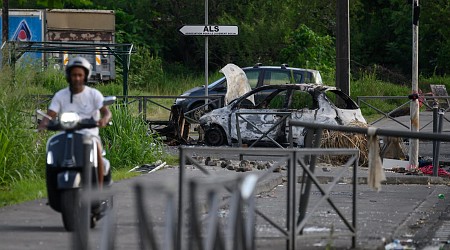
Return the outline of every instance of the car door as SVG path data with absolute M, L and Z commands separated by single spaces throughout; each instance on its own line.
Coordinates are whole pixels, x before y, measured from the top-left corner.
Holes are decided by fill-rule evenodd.
M 284 117 L 276 112 L 287 111 L 282 108 L 286 106 L 286 90 L 272 90 L 273 95 L 264 100 L 255 102 L 255 106 L 244 103 L 246 99 L 243 99 L 241 103 L 236 103 L 234 109 L 231 114 L 230 121 L 231 132 L 230 134 L 232 139 L 239 140 L 236 121 L 238 121 L 239 131 L 242 140 L 247 142 L 251 141 L 255 141 L 261 138 L 261 141 L 270 141 L 270 139 L 266 137 L 261 137 L 264 133 L 268 133 L 267 136 L 275 140 L 278 140 L 284 131 L 284 124 L 274 126 Z

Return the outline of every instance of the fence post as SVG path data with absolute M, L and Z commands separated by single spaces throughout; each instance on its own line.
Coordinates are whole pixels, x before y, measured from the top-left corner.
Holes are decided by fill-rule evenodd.
M 438 176 L 439 162 L 439 161 L 440 141 L 435 141 L 436 147 L 435 154 L 433 160 L 433 176 Z M 440 109 L 439 114 L 439 124 L 437 133 L 441 134 L 443 127 L 443 123 L 444 109 Z

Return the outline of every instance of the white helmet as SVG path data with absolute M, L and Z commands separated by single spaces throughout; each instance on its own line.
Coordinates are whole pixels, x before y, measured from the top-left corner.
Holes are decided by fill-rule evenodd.
M 71 59 L 70 59 L 66 67 L 65 72 L 66 78 L 69 83 L 70 79 L 70 72 L 72 68 L 77 67 L 82 67 L 85 71 L 86 75 L 85 82 L 87 82 L 91 75 L 92 71 L 92 66 L 87 59 L 79 56 Z

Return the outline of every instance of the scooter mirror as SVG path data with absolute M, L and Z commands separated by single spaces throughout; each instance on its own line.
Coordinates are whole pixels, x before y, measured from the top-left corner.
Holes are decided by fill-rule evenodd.
M 116 96 L 108 96 L 104 98 L 103 105 L 105 106 L 114 104 L 114 103 L 116 100 L 117 99 Z

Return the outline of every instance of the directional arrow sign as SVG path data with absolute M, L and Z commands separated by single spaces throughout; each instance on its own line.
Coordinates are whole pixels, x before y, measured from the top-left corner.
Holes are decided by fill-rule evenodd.
M 238 26 L 231 26 L 209 25 L 185 25 L 187 26 L 183 26 L 179 31 L 183 34 L 185 35 L 198 36 L 225 36 L 238 35 Z

